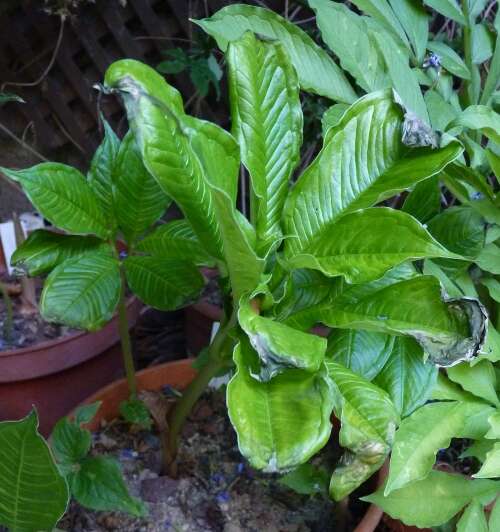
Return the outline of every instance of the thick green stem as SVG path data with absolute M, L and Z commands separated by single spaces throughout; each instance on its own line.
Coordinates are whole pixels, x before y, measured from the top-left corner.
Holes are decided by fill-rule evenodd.
M 126 286 L 123 271 L 121 271 L 121 291 L 118 306 L 118 315 L 119 331 L 121 343 L 123 360 L 129 391 L 130 398 L 135 398 L 137 394 L 137 389 L 135 371 L 129 327 L 127 312 L 125 288 Z
M 0 292 L 4 299 L 6 310 L 6 315 L 3 327 L 3 335 L 5 340 L 9 342 L 12 338 L 13 322 L 13 308 L 12 301 L 8 293 L 8 290 L 4 283 L 0 282 Z
M 466 23 L 463 29 L 463 43 L 465 63 L 470 72 L 470 79 L 466 81 L 465 101 L 466 107 L 477 103 L 479 95 L 481 82 L 479 72 L 477 66 L 473 63 L 472 56 L 472 39 L 471 30 L 472 22 L 470 18 L 468 0 L 464 0 L 462 3 L 462 9 Z

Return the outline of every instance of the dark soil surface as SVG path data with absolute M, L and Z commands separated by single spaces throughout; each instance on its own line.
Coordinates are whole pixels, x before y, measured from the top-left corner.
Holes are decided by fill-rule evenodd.
M 118 512 L 93 512 L 73 502 L 67 515 L 59 525 L 60 529 L 74 532 L 93 531 L 154 532 L 159 531 L 220 532 L 319 532 L 340 531 L 336 517 L 338 513 L 333 503 L 320 495 L 310 496 L 299 495 L 279 483 L 277 476 L 263 474 L 252 469 L 244 462 L 238 450 L 235 434 L 226 415 L 224 396 L 221 392 L 211 392 L 200 401 L 184 428 L 179 457 L 179 476 L 177 480 L 160 476 L 160 443 L 158 437 L 150 432 L 132 431 L 123 423 L 116 421 L 104 427 L 94 437 L 93 453 L 113 455 L 120 461 L 131 493 L 143 499 L 149 507 L 149 516 L 143 520 Z

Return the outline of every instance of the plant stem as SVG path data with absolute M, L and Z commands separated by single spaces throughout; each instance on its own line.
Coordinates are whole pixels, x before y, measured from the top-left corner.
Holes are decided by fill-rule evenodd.
M 121 291 L 118 306 L 118 320 L 124 367 L 128 384 L 130 398 L 135 398 L 137 394 L 137 388 L 131 341 L 127 313 L 125 290 L 125 280 L 122 268 L 120 268 L 121 276 Z
M 468 0 L 464 0 L 462 3 L 462 9 L 466 23 L 463 29 L 463 43 L 465 63 L 470 73 L 470 80 L 466 80 L 465 102 L 467 106 L 477 103 L 477 98 L 480 87 L 480 78 L 477 69 L 472 60 L 471 22 L 469 12 Z
M 13 319 L 13 308 L 12 301 L 8 293 L 8 290 L 4 283 L 0 282 L 0 291 L 4 299 L 6 310 L 6 317 L 4 322 L 3 331 L 4 340 L 9 341 L 12 339 Z

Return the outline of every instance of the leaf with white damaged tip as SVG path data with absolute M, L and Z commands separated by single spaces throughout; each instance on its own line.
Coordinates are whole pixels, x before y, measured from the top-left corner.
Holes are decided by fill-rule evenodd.
M 267 382 L 259 382 L 251 375 L 258 371 L 259 359 L 246 338 L 242 339 L 233 352 L 237 370 L 228 385 L 227 392 L 227 400 L 230 419 L 237 433 L 240 452 L 247 458 L 254 467 L 269 472 L 285 471 L 304 463 L 327 443 L 331 430 L 330 416 L 333 409 L 332 384 L 324 367 L 316 373 L 310 373 L 297 369 L 289 369 Z
M 240 301 L 238 316 L 240 325 L 246 333 L 252 346 L 258 354 L 261 362 L 260 372 L 251 375 L 265 383 L 277 375 L 291 368 L 301 369 L 308 372 L 318 372 L 323 361 L 327 343 L 326 339 L 300 331 L 272 319 L 258 315 L 252 308 L 247 296 Z

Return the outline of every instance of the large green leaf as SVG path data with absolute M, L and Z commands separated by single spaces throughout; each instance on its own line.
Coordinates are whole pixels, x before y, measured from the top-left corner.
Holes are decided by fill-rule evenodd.
M 423 6 L 418 2 L 411 0 L 389 0 L 390 5 L 400 22 L 411 44 L 415 58 L 418 63 L 422 63 L 426 52 L 429 29 L 428 30 L 429 19 Z
M 327 443 L 331 431 L 330 416 L 333 408 L 331 382 L 324 368 L 315 374 L 297 369 L 289 369 L 267 382 L 259 382 L 251 374 L 258 372 L 259 360 L 246 338 L 235 347 L 234 355 L 237 371 L 229 383 L 227 390 L 227 400 L 230 419 L 238 435 L 238 444 L 241 452 L 254 467 L 270 472 L 275 472 L 295 467 L 305 462 Z
M 215 38 L 220 48 L 225 51 L 229 42 L 237 40 L 248 30 L 268 38 L 279 40 L 289 55 L 298 75 L 301 88 L 341 102 L 350 103 L 356 99 L 356 95 L 342 71 L 333 61 L 326 51 L 322 50 L 303 30 L 270 10 L 248 5 L 232 5 L 223 8 L 210 18 L 194 21 L 210 35 Z
M 441 199 L 441 192 L 438 177 L 435 176 L 420 182 L 413 188 L 406 198 L 402 208 L 403 211 L 411 215 L 422 223 L 426 223 L 431 218 L 439 212 Z
M 51 272 L 45 283 L 40 302 L 40 309 L 43 317 L 48 321 L 63 323 L 69 326 L 91 330 L 98 329 L 111 319 L 119 299 L 121 282 L 120 277 L 119 264 L 116 258 L 108 254 L 98 253 L 88 253 L 81 257 L 74 257 L 63 262 Z
M 182 115 L 182 103 L 177 92 L 153 69 L 139 62 L 131 60 L 123 60 L 113 63 L 106 73 L 105 80 L 107 87 L 118 89 L 121 93 L 128 115 L 130 127 L 133 132 L 145 166 L 157 181 L 163 191 L 175 200 L 189 221 L 198 237 L 209 253 L 218 258 L 222 253 L 222 245 L 218 229 L 214 207 L 208 183 L 205 177 L 202 166 L 181 123 Z
M 500 143 L 500 115 L 488 106 L 480 105 L 473 105 L 466 108 L 462 113 L 449 127 L 449 134 L 457 134 L 463 129 L 470 129 L 479 131 L 496 143 Z
M 449 446 L 452 438 L 456 436 L 464 422 L 466 411 L 462 403 L 449 402 L 427 404 L 417 410 L 410 416 L 403 420 L 396 433 L 391 456 L 390 467 L 384 493 L 386 496 L 410 483 L 425 478 L 432 469 L 438 451 Z
M 288 260 L 293 267 L 318 269 L 327 276 L 343 275 L 349 283 L 357 283 L 368 282 L 379 278 L 391 268 L 406 261 L 428 257 L 461 258 L 460 256 L 448 251 L 436 241 L 418 221 L 406 213 L 388 208 L 381 207 L 365 209 L 348 214 L 323 227 L 300 252 Z
M 466 22 L 463 14 L 461 8 L 457 4 L 456 0 L 424 0 L 424 3 L 446 17 L 451 19 L 461 24 L 465 24 Z
M 488 360 L 483 360 L 472 366 L 466 362 L 448 369 L 448 377 L 453 381 L 461 385 L 464 389 L 481 398 L 500 407 L 500 402 L 496 390 L 496 375 L 493 364 Z
M 344 455 L 333 473 L 330 484 L 330 495 L 336 500 L 341 500 L 373 474 L 384 462 L 393 442 L 394 434 L 399 418 L 389 397 L 384 391 L 341 365 L 327 360 L 326 365 L 330 376 L 334 383 L 335 407 L 335 415 L 341 420 L 341 429 L 339 437 L 339 444 L 348 450 Z
M 161 310 L 173 310 L 193 301 L 200 293 L 204 285 L 204 281 L 196 266 L 190 262 L 173 258 L 166 258 L 154 256 L 131 256 L 124 261 L 124 265 L 127 281 L 132 291 L 145 303 Z
M 473 500 L 466 508 L 457 524 L 457 532 L 488 532 L 488 526 L 482 505 L 478 502 Z
M 227 54 L 231 100 L 232 131 L 240 146 L 242 161 L 249 171 L 252 189 L 251 202 L 251 218 L 257 232 L 258 246 L 265 252 L 281 235 L 280 221 L 291 175 L 299 160 L 303 123 L 297 76 L 281 44 L 263 41 L 248 32 L 238 41 L 230 43 Z
M 341 216 L 362 208 L 369 207 L 437 173 L 463 151 L 458 144 L 453 142 L 441 149 L 409 148 L 402 143 L 403 125 L 403 110 L 395 103 L 391 90 L 369 94 L 362 98 L 347 110 L 338 124 L 328 130 L 321 152 L 300 178 L 288 196 L 284 214 L 284 233 L 291 236 L 285 242 L 285 253 L 289 257 L 299 253 Z
M 42 163 L 31 168 L 17 171 L 4 168 L 0 169 L 6 176 L 20 183 L 29 199 L 40 213 L 54 225 L 71 233 L 84 235 L 93 234 L 104 239 L 108 237 L 109 232 L 104 212 L 101 208 L 98 198 L 94 193 L 82 174 L 76 169 L 60 163 Z
M 31 233 L 28 237 L 16 250 L 11 258 L 11 265 L 25 271 L 31 276 L 37 276 L 50 271 L 65 260 L 72 257 L 81 256 L 87 253 L 97 251 L 105 252 L 111 250 L 108 244 L 99 239 L 92 237 L 85 237 L 68 235 L 57 233 L 51 231 L 39 229 Z
M 114 187 L 114 182 L 116 159 L 120 145 L 120 140 L 106 120 L 102 119 L 104 130 L 104 139 L 93 156 L 87 176 L 88 182 L 95 194 L 99 199 L 102 209 L 106 213 L 111 226 L 115 226 L 115 222 Z
M 368 380 L 372 380 L 382 369 L 391 355 L 393 348 L 395 338 L 387 334 L 369 331 L 348 329 L 336 329 L 329 335 L 326 356 L 335 362 L 341 364 L 355 373 Z
M 240 303 L 238 314 L 238 322 L 247 335 L 252 346 L 257 353 L 261 363 L 261 368 L 259 374 L 251 374 L 255 379 L 266 382 L 290 368 L 296 368 L 311 372 L 318 372 L 323 361 L 326 349 L 326 339 L 300 331 L 272 319 L 258 315 L 253 309 L 247 296 Z
M 430 362 L 424 362 L 422 349 L 413 338 L 405 337 L 396 337 L 394 343 L 394 347 L 383 369 L 376 377 L 374 382 L 388 393 L 401 417 L 406 417 L 428 400 L 436 381 L 438 371 L 435 365 Z
M 190 261 L 198 265 L 214 265 L 214 261 L 204 250 L 188 222 L 183 219 L 168 222 L 158 227 L 135 245 L 136 251 L 167 259 L 172 258 Z
M 120 146 L 116 161 L 114 177 L 114 187 L 116 214 L 117 221 L 128 242 L 132 243 L 156 221 L 162 216 L 171 201 L 164 193 L 151 174 L 145 168 L 135 142 L 133 134 L 129 131 L 124 138 Z
M 425 479 L 410 484 L 398 490 L 394 491 L 388 496 L 384 497 L 384 485 L 375 493 L 361 499 L 375 504 L 381 508 L 393 518 L 399 519 L 408 525 L 412 525 L 422 528 L 438 526 L 447 522 L 467 504 L 475 498 L 482 503 L 489 503 L 497 494 L 500 486 L 498 482 L 487 480 L 469 480 L 466 476 L 443 473 L 438 471 L 431 471 Z
M 443 301 L 440 284 L 436 278 L 429 276 L 419 276 L 411 279 L 387 285 L 385 280 L 362 285 L 356 285 L 346 290 L 340 296 L 330 296 L 323 302 L 292 315 L 287 321 L 292 325 L 299 323 L 303 326 L 312 326 L 318 321 L 332 327 L 363 329 L 401 335 L 413 336 L 435 363 L 444 366 L 456 364 L 460 361 L 473 358 L 477 353 L 484 339 L 486 324 L 486 317 L 482 308 L 478 302 L 468 299 Z
M 498 442 L 493 445 L 493 448 L 486 453 L 485 460 L 481 468 L 477 473 L 473 475 L 476 478 L 494 478 L 500 476 L 500 442 Z
M 484 247 L 480 254 L 477 257 L 475 261 L 477 265 L 484 270 L 491 273 L 496 275 L 500 275 L 500 248 L 496 243 L 491 243 Z
M 4 525 L 12 532 L 35 532 L 41 530 L 52 530 L 65 512 L 69 498 L 68 488 L 63 478 L 58 471 L 46 442 L 38 432 L 38 418 L 36 411 L 32 411 L 28 416 L 19 421 L 0 422 L 0 525 Z

